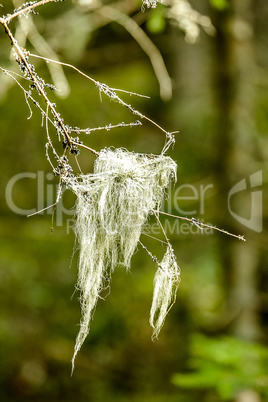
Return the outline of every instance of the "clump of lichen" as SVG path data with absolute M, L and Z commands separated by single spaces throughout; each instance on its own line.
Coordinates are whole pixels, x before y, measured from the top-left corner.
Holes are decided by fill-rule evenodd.
M 75 177 L 69 177 L 66 184 L 77 195 L 76 210 L 76 221 L 75 232 L 80 251 L 77 287 L 80 291 L 80 298 L 82 314 L 79 332 L 77 338 L 72 362 L 74 368 L 74 360 L 84 341 L 90 329 L 90 322 L 96 305 L 102 291 L 107 285 L 107 280 L 117 265 L 122 264 L 129 270 L 132 256 L 138 244 L 142 229 L 152 211 L 159 208 L 165 194 L 165 190 L 171 181 L 176 179 L 177 164 L 169 157 L 162 155 L 148 155 L 131 152 L 124 149 L 103 149 L 94 163 L 94 173 Z M 166 254 L 156 274 L 154 295 L 150 322 L 154 329 L 154 337 L 158 334 L 163 323 L 173 292 L 174 275 L 177 279 L 176 261 L 172 251 L 169 246 Z M 164 296 L 166 290 L 168 295 Z

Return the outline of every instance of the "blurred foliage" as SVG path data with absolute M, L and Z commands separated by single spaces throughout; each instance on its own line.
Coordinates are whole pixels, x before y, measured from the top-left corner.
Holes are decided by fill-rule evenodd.
M 193 334 L 190 345 L 190 349 L 189 372 L 174 375 L 172 379 L 173 383 L 182 388 L 189 389 L 209 389 L 216 390 L 219 396 L 223 400 L 233 400 L 241 390 L 245 390 L 252 389 L 258 392 L 266 400 L 268 397 L 268 378 L 266 369 L 268 365 L 268 349 L 258 344 L 246 342 L 230 337 L 214 338 L 210 338 L 200 334 Z
M 165 30 L 166 26 L 166 20 L 164 16 L 164 11 L 163 7 L 160 3 L 157 8 L 153 9 L 149 16 L 149 17 L 146 22 L 146 28 L 147 28 L 149 32 L 156 34 L 162 33 Z
M 220 10 L 223 10 L 228 7 L 228 0 L 210 0 L 210 3 L 216 8 Z

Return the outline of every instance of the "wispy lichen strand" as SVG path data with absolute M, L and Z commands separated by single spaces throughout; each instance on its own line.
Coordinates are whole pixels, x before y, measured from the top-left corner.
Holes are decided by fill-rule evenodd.
M 139 154 L 122 149 L 103 149 L 95 162 L 94 173 L 78 177 L 68 177 L 66 183 L 74 192 L 77 196 L 76 213 L 77 217 L 75 231 L 80 250 L 78 281 L 77 286 L 81 293 L 80 297 L 82 314 L 79 333 L 77 337 L 73 359 L 73 365 L 77 353 L 80 349 L 88 333 L 93 312 L 102 291 L 107 284 L 107 280 L 117 265 L 122 264 L 129 270 L 132 256 L 137 246 L 143 226 L 146 222 L 151 211 L 160 206 L 166 189 L 171 180 L 175 180 L 177 165 L 171 158 L 163 155 L 149 155 Z M 167 262 L 162 265 L 166 271 Z M 157 308 L 161 308 L 161 302 L 157 304 Z
M 150 314 L 150 323 L 153 328 L 153 338 L 157 338 L 158 335 L 164 323 L 167 314 L 169 310 L 174 303 L 175 302 L 176 294 L 180 281 L 180 269 L 177 264 L 173 249 L 169 243 L 163 259 L 159 265 L 158 269 L 155 275 L 154 282 L 154 288 L 153 299 Z

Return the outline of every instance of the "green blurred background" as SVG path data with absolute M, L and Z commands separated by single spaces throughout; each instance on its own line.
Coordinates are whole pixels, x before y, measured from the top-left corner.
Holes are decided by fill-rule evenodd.
M 198 228 L 166 217 L 161 218 L 173 245 L 181 270 L 181 281 L 176 302 L 169 314 L 158 340 L 153 342 L 148 320 L 152 295 L 155 266 L 144 250 L 139 248 L 133 258 L 131 273 L 119 268 L 113 275 L 110 294 L 98 303 L 89 334 L 77 358 L 74 374 L 70 377 L 72 356 L 80 318 L 79 295 L 75 288 L 77 273 L 77 254 L 72 226 L 74 196 L 66 190 L 55 214 L 54 233 L 50 234 L 52 209 L 30 218 L 16 212 L 15 207 L 25 211 L 50 205 L 56 198 L 57 182 L 45 157 L 46 134 L 40 114 L 34 107 L 32 119 L 23 92 L 0 72 L 1 211 L 0 278 L 0 400 L 4 402 L 15 401 L 105 401 L 256 402 L 268 400 L 267 297 L 267 194 L 265 188 L 267 182 L 268 128 L 268 0 L 191 0 L 192 7 L 203 15 L 209 16 L 215 28 L 215 35 L 209 35 L 201 28 L 194 44 L 170 17 L 165 6 L 159 5 L 156 9 L 139 12 L 141 4 L 134 1 L 113 2 L 109 5 L 134 18 L 161 52 L 173 83 L 173 97 L 168 101 L 160 100 L 158 83 L 149 59 L 139 45 L 121 25 L 114 21 L 110 22 L 94 9 L 96 3 L 76 0 L 50 4 L 39 8 L 39 14 L 31 18 L 40 34 L 63 62 L 71 63 L 97 80 L 114 87 L 148 95 L 149 99 L 122 94 L 122 98 L 169 131 L 179 130 L 174 148 L 168 153 L 178 162 L 178 182 L 172 188 L 163 208 L 170 213 L 198 219 L 237 234 L 244 234 L 246 243 L 211 230 L 202 234 Z M 84 128 L 136 121 L 136 116 L 98 92 L 94 85 L 72 70 L 64 69 L 71 90 L 68 96 L 50 95 L 67 124 Z M 124 147 L 137 152 L 160 153 L 164 143 L 164 134 L 143 120 L 143 126 L 95 132 L 88 136 L 81 134 L 84 143 L 98 150 L 106 146 Z M 233 212 L 249 221 L 251 214 L 250 174 L 258 173 L 263 182 L 253 190 L 262 192 L 262 202 L 253 205 L 256 216 L 252 229 L 236 220 L 228 207 L 228 195 L 234 185 L 246 178 L 247 188 L 232 197 L 230 208 Z M 25 38 L 23 33 L 27 26 L 14 21 L 9 26 L 26 47 L 36 53 L 41 52 L 40 38 L 32 26 Z M 0 37 L 1 66 L 18 71 L 10 56 L 10 43 L 2 27 Z M 158 241 L 143 235 L 142 240 L 151 252 L 160 257 L 165 250 Z M 84 174 L 91 171 L 95 157 L 87 152 L 81 152 L 79 158 Z M 2 0 L 0 11 L 5 15 L 23 2 Z M 44 62 L 35 61 L 38 74 L 51 83 L 51 77 Z M 162 239 L 153 221 L 148 233 Z

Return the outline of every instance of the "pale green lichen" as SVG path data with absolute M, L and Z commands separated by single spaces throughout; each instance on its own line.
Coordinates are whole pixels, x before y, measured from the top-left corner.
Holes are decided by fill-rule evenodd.
M 169 310 L 174 303 L 175 302 L 176 294 L 180 281 L 180 269 L 177 264 L 173 249 L 169 244 L 163 258 L 155 275 L 154 282 L 154 291 L 152 304 L 150 314 L 150 323 L 153 328 L 153 338 L 157 338 L 158 335 L 164 323 L 167 314 Z
M 139 154 L 122 149 L 103 149 L 94 163 L 94 174 L 82 175 L 78 177 L 69 177 L 65 182 L 77 196 L 76 211 L 77 217 L 75 231 L 80 250 L 78 280 L 77 287 L 80 291 L 80 298 L 82 314 L 79 332 L 77 338 L 72 363 L 74 368 L 74 360 L 84 341 L 89 331 L 91 319 L 96 305 L 102 291 L 107 285 L 107 280 L 117 265 L 122 264 L 129 270 L 132 256 L 137 246 L 143 226 L 152 210 L 159 209 L 167 187 L 171 180 L 176 180 L 177 164 L 169 156 Z M 153 325 L 155 335 L 159 332 L 170 296 L 164 298 L 163 294 L 164 290 L 159 284 L 159 279 L 155 282 L 156 288 L 153 303 L 153 312 L 159 309 L 159 317 Z M 167 292 L 170 292 L 169 271 L 167 257 L 165 257 L 162 263 L 164 280 L 167 285 Z M 174 263 L 169 250 L 168 256 L 174 272 Z M 153 323 L 155 313 L 151 313 Z M 157 293 L 160 298 L 157 303 Z

